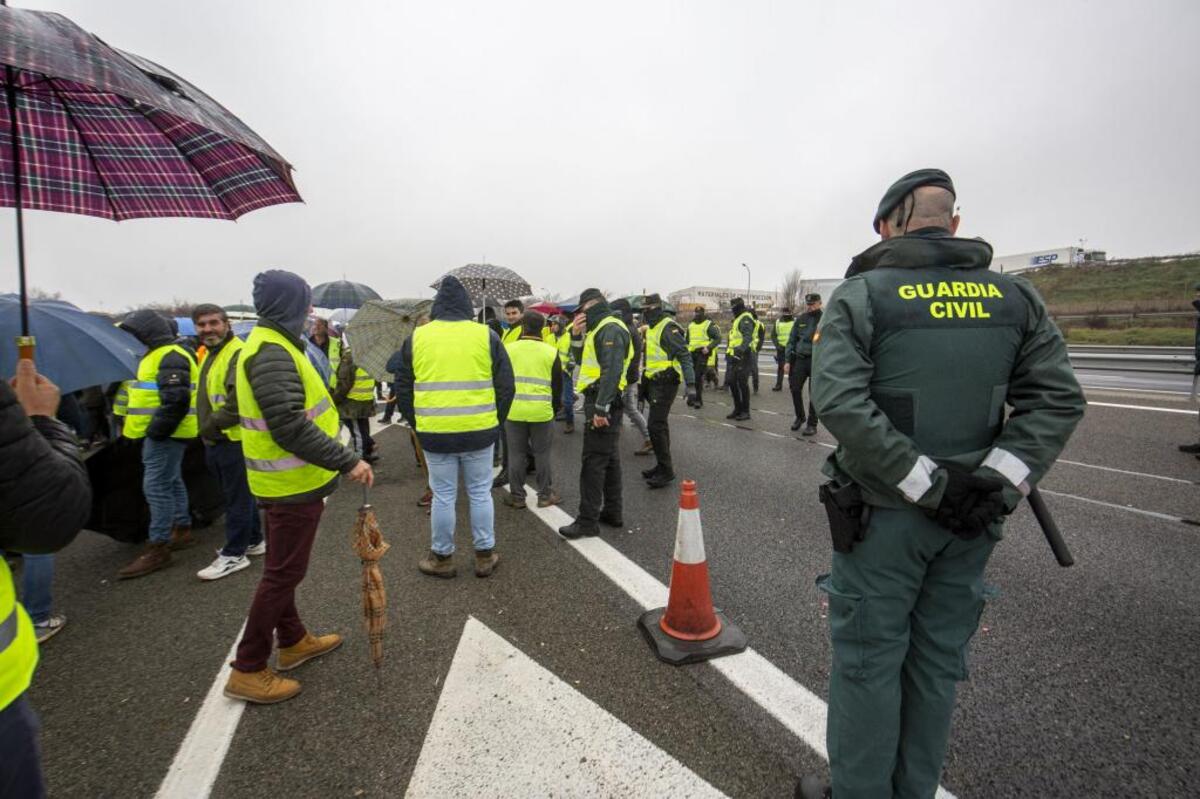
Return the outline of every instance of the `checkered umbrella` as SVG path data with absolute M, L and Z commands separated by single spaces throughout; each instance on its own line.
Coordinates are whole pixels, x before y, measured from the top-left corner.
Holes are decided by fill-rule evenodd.
M 98 216 L 118 221 L 144 217 L 198 217 L 231 220 L 263 206 L 301 201 L 292 180 L 290 165 L 244 123 L 189 82 L 147 59 L 117 50 L 59 14 L 0 7 L 0 61 L 6 102 L 0 115 L 0 206 L 16 208 L 22 301 L 26 304 L 22 209 L 28 208 Z
M 438 289 L 446 276 L 454 276 L 464 285 L 475 307 L 483 307 L 493 301 L 504 302 L 511 299 L 528 296 L 531 292 L 530 284 L 513 270 L 506 267 L 489 264 L 468 264 L 450 271 L 431 284 L 431 288 Z

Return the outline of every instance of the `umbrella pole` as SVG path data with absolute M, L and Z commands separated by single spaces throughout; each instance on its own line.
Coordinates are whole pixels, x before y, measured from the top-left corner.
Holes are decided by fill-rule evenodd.
M 21 327 L 21 336 L 17 342 L 21 357 L 33 358 L 33 340 L 29 333 L 28 294 L 26 275 L 24 237 L 23 226 L 21 156 L 19 144 L 19 131 L 15 80 L 17 74 L 10 65 L 5 65 L 6 97 L 10 121 L 10 138 L 15 212 L 17 233 Z

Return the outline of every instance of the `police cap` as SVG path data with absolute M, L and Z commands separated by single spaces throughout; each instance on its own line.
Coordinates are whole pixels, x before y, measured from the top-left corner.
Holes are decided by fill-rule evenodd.
M 917 188 L 925 186 L 934 186 L 948 190 L 952 195 L 956 196 L 956 192 L 950 176 L 942 170 L 933 168 L 927 168 L 911 172 L 899 179 L 888 188 L 880 202 L 873 221 L 874 231 L 879 232 L 881 220 L 888 216 L 904 199 Z
M 810 293 L 805 296 L 805 302 L 809 304 L 819 302 L 822 300 L 820 293 Z
M 661 297 L 658 293 L 654 293 L 645 296 L 643 302 L 643 307 L 650 306 L 662 306 L 662 301 Z

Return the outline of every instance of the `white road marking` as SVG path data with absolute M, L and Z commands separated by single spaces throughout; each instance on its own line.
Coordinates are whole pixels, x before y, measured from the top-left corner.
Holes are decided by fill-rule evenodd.
M 1161 520 L 1188 525 L 1200 526 L 1200 522 L 1172 515 L 1109 502 L 1042 488 L 1040 490 L 1042 494 L 1056 496 L 1075 500 L 1086 503 L 1137 514 Z
M 1089 407 L 1104 407 L 1170 413 L 1182 414 L 1196 416 L 1199 411 L 1184 409 L 1168 408 L 1128 404 L 1109 403 L 1089 401 L 1088 403 Z
M 239 723 L 246 703 L 225 697 L 222 691 L 232 669 L 228 664 L 235 658 L 237 645 L 245 628 L 245 621 L 212 684 L 156 794 L 156 799 L 205 799 L 210 794 Z
M 720 797 L 724 795 L 671 756 L 475 619 L 468 617 L 405 796 L 412 798 L 453 796 L 492 797 L 549 796 Z
M 827 706 L 823 700 L 750 648 L 742 653 L 707 662 L 727 678 L 740 690 L 824 759 L 829 760 L 825 745 Z M 600 537 L 590 537 L 567 541 L 574 548 L 645 610 L 662 607 L 668 602 L 668 588 Z M 526 485 L 527 507 L 555 532 L 561 527 L 571 523 L 573 519 L 559 507 L 536 508 L 536 490 Z M 952 793 L 939 786 L 937 799 L 956 799 Z
M 1075 461 L 1071 460 L 1059 459 L 1055 464 L 1062 464 L 1134 476 L 1192 485 L 1198 484 L 1196 481 L 1142 472 L 1127 470 Z

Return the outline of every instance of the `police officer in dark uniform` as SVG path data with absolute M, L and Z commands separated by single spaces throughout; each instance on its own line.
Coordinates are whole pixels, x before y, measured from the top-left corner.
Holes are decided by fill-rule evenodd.
M 561 535 L 571 539 L 599 534 L 599 522 L 614 527 L 623 527 L 622 485 L 618 445 L 623 394 L 628 368 L 634 356 L 631 336 L 626 324 L 610 306 L 598 289 L 590 288 L 581 293 L 579 310 L 584 314 L 577 314 L 575 324 L 579 333 L 585 333 L 576 388 L 584 397 L 583 411 L 586 422 L 582 453 L 579 512 L 575 522 L 559 529 Z
M 873 221 L 883 240 L 856 257 L 826 309 L 813 350 L 815 406 L 839 445 L 824 468 L 831 481 L 821 488 L 835 542 L 831 573 L 817 581 L 828 597 L 833 654 L 829 692 L 827 739 L 834 797 L 933 797 L 942 771 L 957 681 L 967 678 L 964 655 L 984 608 L 983 571 L 1002 532 L 1002 519 L 1047 473 L 1083 414 L 1085 400 L 1070 365 L 1066 345 L 1034 288 L 1022 279 L 989 270 L 992 248 L 983 240 L 956 238 L 955 189 L 947 173 L 929 168 L 906 175 L 886 192 Z M 810 776 L 796 787 L 801 797 L 827 796 L 828 788 Z
M 788 374 L 790 390 L 794 407 L 795 419 L 791 427 L 792 432 L 798 430 L 807 423 L 801 435 L 811 436 L 816 434 L 818 419 L 812 400 L 812 390 L 810 382 L 808 411 L 805 415 L 802 391 L 805 383 L 812 375 L 812 359 L 813 341 L 822 315 L 821 294 L 811 293 L 805 296 L 805 313 L 798 317 L 791 331 L 784 355 L 784 372 Z
M 675 480 L 671 450 L 669 426 L 669 413 L 682 381 L 686 385 L 688 405 L 694 405 L 697 392 L 697 381 L 685 331 L 663 308 L 660 294 L 650 294 L 643 301 L 643 319 L 648 328 L 645 337 L 645 361 L 642 383 L 650 406 L 648 424 L 649 434 L 656 460 L 656 466 L 641 472 L 650 488 L 663 488 Z
M 726 351 L 727 374 L 726 382 L 729 386 L 733 402 L 733 410 L 726 418 L 736 420 L 750 420 L 750 380 L 753 361 L 758 357 L 755 345 L 757 336 L 757 321 L 746 307 L 743 299 L 737 296 L 731 300 L 731 310 L 733 318 L 728 336 Z

